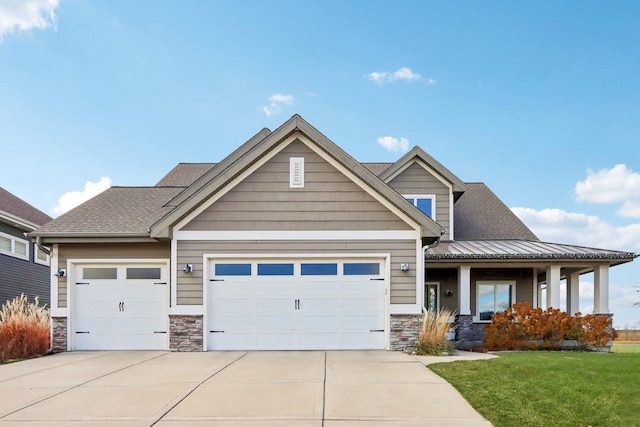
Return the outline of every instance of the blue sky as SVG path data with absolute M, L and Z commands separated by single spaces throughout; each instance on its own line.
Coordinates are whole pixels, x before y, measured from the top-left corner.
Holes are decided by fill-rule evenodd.
M 0 135 L 4 164 L 0 171 L 0 185 L 52 216 L 104 185 L 153 185 L 178 162 L 217 162 L 264 126 L 274 129 L 297 112 L 359 161 L 395 161 L 409 147 L 419 145 L 465 181 L 483 181 L 544 240 L 640 252 L 640 31 L 640 3 L 633 1 L 476 2 L 288 1 L 142 1 L 32 0 L 33 9 L 23 7 L 27 2 L 0 0 Z M 632 305 L 640 296 L 633 286 L 640 286 L 639 261 L 611 269 L 611 309 L 616 312 L 614 324 L 640 327 L 640 308 Z M 593 302 L 585 282 L 583 310 Z

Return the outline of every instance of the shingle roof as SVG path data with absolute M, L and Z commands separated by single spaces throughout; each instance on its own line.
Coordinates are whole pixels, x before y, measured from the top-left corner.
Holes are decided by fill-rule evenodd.
M 26 220 L 36 225 L 41 225 L 49 222 L 52 218 L 23 200 L 1 187 L 0 188 L 0 210 L 22 219 Z
M 394 163 L 367 162 L 365 163 L 360 163 L 375 175 L 378 176 Z
M 468 240 L 466 241 L 442 242 L 437 246 L 428 250 L 424 257 L 428 260 L 511 260 L 600 260 L 620 260 L 612 265 L 633 260 L 636 255 L 629 252 L 615 251 L 578 246 L 537 241 L 517 240 Z
M 466 190 L 454 205 L 454 234 L 455 240 L 493 240 L 498 239 L 539 240 L 531 230 L 483 183 L 466 183 Z
M 172 209 L 163 206 L 185 188 L 181 187 L 111 187 L 83 204 L 39 228 L 33 235 L 49 236 L 58 234 L 71 235 L 85 233 L 89 234 L 142 235 L 148 235 L 150 226 Z
M 216 165 L 216 163 L 179 163 L 160 180 L 155 186 L 176 186 L 187 187 Z

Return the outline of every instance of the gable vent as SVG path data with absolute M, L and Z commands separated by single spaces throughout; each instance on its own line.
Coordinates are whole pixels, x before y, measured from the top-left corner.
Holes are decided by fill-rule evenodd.
M 300 157 L 291 157 L 290 160 L 290 188 L 304 188 L 304 158 Z

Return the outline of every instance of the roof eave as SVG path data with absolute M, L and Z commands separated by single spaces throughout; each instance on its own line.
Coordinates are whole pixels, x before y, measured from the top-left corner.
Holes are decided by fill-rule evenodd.
M 5 211 L 0 210 L 0 222 L 3 222 L 7 224 L 25 231 L 32 231 L 38 229 L 39 225 L 25 219 L 9 213 Z

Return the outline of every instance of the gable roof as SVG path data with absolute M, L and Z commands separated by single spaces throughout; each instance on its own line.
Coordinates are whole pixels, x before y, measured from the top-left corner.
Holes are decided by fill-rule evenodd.
M 406 168 L 409 164 L 415 160 L 420 160 L 445 179 L 452 185 L 454 196 L 458 197 L 466 189 L 464 182 L 461 180 L 449 170 L 419 147 L 415 146 L 397 161 L 383 171 L 379 176 L 379 178 L 386 182 L 393 177 L 399 172 Z
M 538 241 L 537 236 L 502 202 L 484 183 L 466 183 L 466 190 L 454 204 L 455 240 L 468 240 L 485 239 L 489 240 L 510 239 L 516 239 Z
M 363 162 L 362 165 L 375 175 L 378 176 L 393 164 L 394 163 L 387 162 L 381 163 L 383 162 Z
M 35 230 L 38 226 L 49 222 L 53 218 L 1 187 L 0 188 L 0 221 L 7 223 L 11 225 L 27 231 Z
M 72 237 L 97 237 L 101 236 L 118 237 L 149 237 L 149 230 L 151 226 L 171 209 L 164 205 L 185 188 L 181 187 L 111 187 L 93 198 L 41 227 L 30 235 L 36 237 L 53 237 L 57 236 Z
M 155 186 L 174 186 L 187 187 L 190 185 L 216 165 L 216 163 L 179 163 L 160 180 Z
M 430 238 L 435 240 L 441 236 L 441 227 L 379 179 L 371 172 L 345 152 L 297 114 L 274 131 L 260 133 L 246 143 L 233 153 L 202 176 L 188 188 L 177 196 L 170 204 L 176 207 L 151 228 L 151 237 L 170 237 L 172 226 L 185 217 L 223 187 L 264 157 L 269 155 L 276 147 L 292 135 L 299 134 L 304 136 L 325 154 L 353 173 L 356 177 L 414 221 L 421 226 L 421 234 L 423 238 Z

